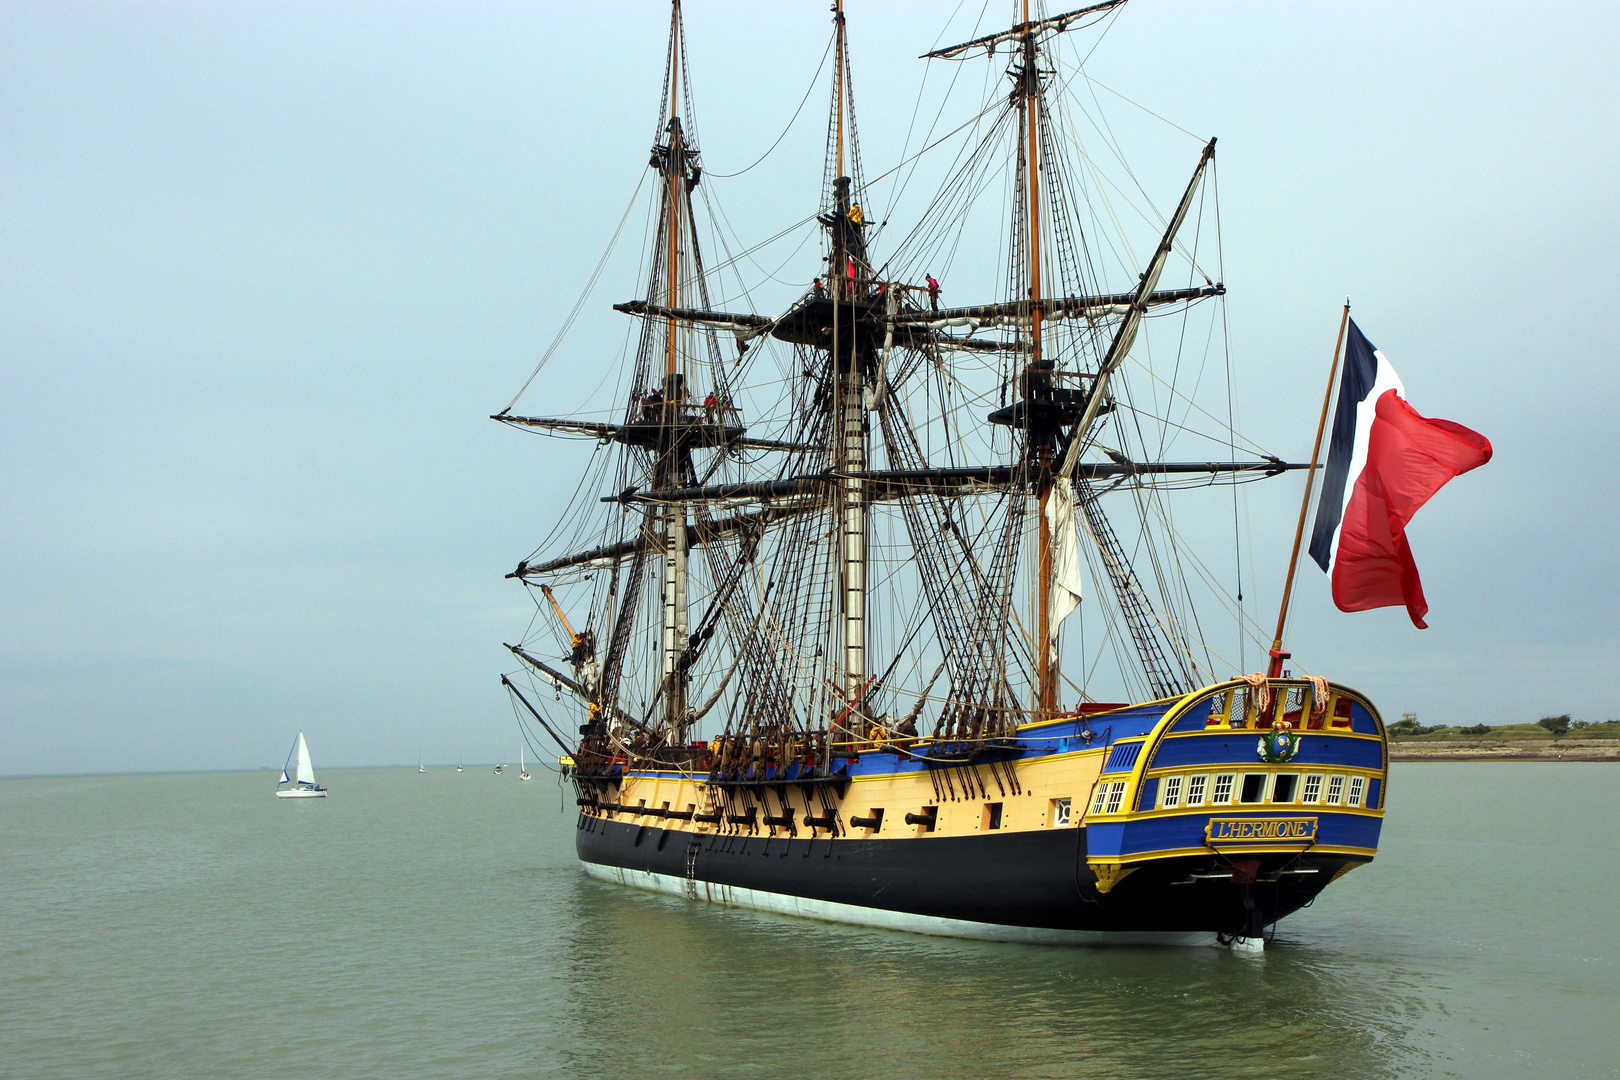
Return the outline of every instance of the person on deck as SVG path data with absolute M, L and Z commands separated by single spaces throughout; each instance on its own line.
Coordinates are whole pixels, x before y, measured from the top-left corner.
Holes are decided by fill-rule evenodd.
M 894 729 L 893 734 L 899 746 L 902 751 L 908 750 L 914 743 L 918 734 L 915 719 L 909 715 L 899 721 Z
M 930 303 L 931 311 L 937 312 L 939 307 L 939 297 L 941 288 L 939 283 L 931 274 L 926 276 L 926 282 Z
M 822 278 L 819 277 L 814 280 L 812 290 L 815 297 L 819 299 L 825 297 L 826 293 L 825 287 Z
M 718 404 L 718 398 L 712 389 L 706 397 L 703 403 L 704 410 L 709 420 L 714 420 Z

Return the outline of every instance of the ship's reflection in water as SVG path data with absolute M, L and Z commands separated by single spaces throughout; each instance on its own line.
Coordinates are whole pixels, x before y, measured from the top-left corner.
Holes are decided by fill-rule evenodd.
M 1285 931 L 1261 959 L 1212 948 L 1062 948 L 941 939 L 759 914 L 641 893 L 581 878 L 573 897 L 571 1044 L 587 1070 L 611 1050 L 631 1076 L 680 1064 L 676 1074 L 929 1077 L 1309 1075 L 1380 1076 L 1422 1071 L 1427 1056 L 1404 1038 L 1425 1013 L 1423 981 L 1330 946 L 1292 942 Z
M 1620 939 L 1612 932 L 1612 898 L 1620 889 L 1620 854 L 1609 839 L 1620 824 L 1620 791 L 1605 765 L 1484 764 L 1399 766 L 1393 775 L 1384 846 L 1376 862 L 1339 880 L 1315 905 L 1285 920 L 1263 957 L 1237 955 L 1213 948 L 1059 948 L 940 939 L 727 909 L 598 883 L 555 863 L 549 901 L 565 934 L 547 1004 L 548 1055 L 563 1054 L 562 1071 L 577 1076 L 1007 1077 L 1213 1077 L 1614 1076 L 1620 1033 L 1607 1017 L 1620 993 Z M 1480 791 L 1514 791 L 1514 799 L 1480 799 Z

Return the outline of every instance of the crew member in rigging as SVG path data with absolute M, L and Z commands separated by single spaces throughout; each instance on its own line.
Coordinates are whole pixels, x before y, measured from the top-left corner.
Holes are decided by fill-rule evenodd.
M 937 312 L 939 306 L 938 302 L 941 289 L 938 281 L 930 274 L 926 276 L 926 282 L 930 303 L 931 311 Z

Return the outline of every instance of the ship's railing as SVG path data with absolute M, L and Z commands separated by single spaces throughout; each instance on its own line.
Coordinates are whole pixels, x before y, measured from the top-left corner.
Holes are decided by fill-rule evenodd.
M 1265 730 L 1282 725 L 1301 731 L 1348 730 L 1351 726 L 1351 698 L 1335 692 L 1325 679 L 1275 678 L 1250 675 L 1218 690 L 1212 695 L 1206 727 Z

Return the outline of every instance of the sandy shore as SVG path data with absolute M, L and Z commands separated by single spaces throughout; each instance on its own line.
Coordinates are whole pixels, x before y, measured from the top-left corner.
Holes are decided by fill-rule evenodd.
M 1466 761 L 1495 760 L 1552 761 L 1597 761 L 1620 762 L 1620 743 L 1613 740 L 1562 739 L 1554 743 L 1517 741 L 1463 740 L 1442 742 L 1406 741 L 1396 739 L 1390 745 L 1390 760 L 1395 761 Z

